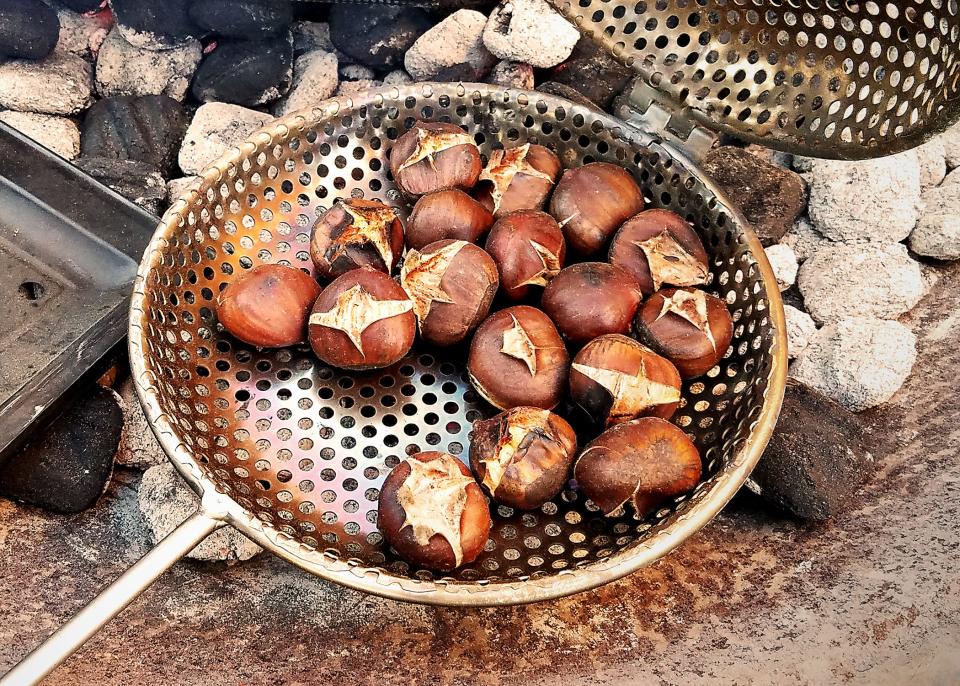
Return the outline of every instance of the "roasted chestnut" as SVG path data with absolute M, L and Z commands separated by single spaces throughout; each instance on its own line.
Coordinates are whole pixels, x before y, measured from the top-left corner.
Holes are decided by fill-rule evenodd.
M 494 150 L 480 176 L 474 196 L 497 217 L 517 210 L 530 209 L 542 210 L 561 170 L 560 161 L 552 151 L 540 145 L 526 144 L 507 150 Z
M 595 426 L 607 427 L 642 416 L 653 416 L 669 419 L 677 408 L 680 400 L 681 378 L 673 364 L 634 340 L 623 335 L 613 334 L 596 338 L 581 349 L 573 359 L 569 380 L 571 401 L 584 412 Z
M 480 152 L 472 136 L 452 123 L 417 121 L 412 128 L 401 136 L 394 145 L 389 159 L 392 175 L 399 189 L 408 196 L 414 197 L 446 188 L 472 188 L 476 183 L 482 168 Z
M 299 269 L 277 264 L 265 264 L 251 269 L 230 282 L 218 295 L 216 306 L 218 320 L 226 331 L 236 338 L 251 345 L 263 348 L 284 347 L 304 342 L 306 337 L 307 321 L 310 309 L 321 293 L 321 287 L 313 278 Z
M 489 419 L 474 421 L 470 455 L 471 468 L 485 491 L 502 504 L 522 510 L 538 508 L 559 493 L 566 482 L 577 447 L 576 435 L 570 425 L 561 417 L 547 410 L 534 407 L 517 407 Z
M 421 335 L 425 340 L 436 345 L 451 345 L 464 339 L 488 314 L 499 283 L 496 265 L 491 257 L 481 248 L 465 241 L 443 240 L 426 245 L 422 251 L 410 250 L 405 257 L 399 282 L 412 301 Z
M 563 267 L 566 251 L 563 235 L 557 222 L 548 214 L 535 210 L 520 210 L 506 215 L 496 221 L 484 245 L 497 264 L 500 274 L 500 282 L 504 293 L 510 300 L 521 300 L 529 294 L 531 287 L 545 287 Z
M 611 243 L 608 256 L 609 262 L 626 270 L 635 278 L 642 292 L 646 296 L 660 289 L 663 285 L 678 286 L 693 286 L 705 284 L 709 279 L 708 257 L 700 238 L 687 221 L 674 212 L 661 209 L 650 209 L 642 212 L 629 219 L 616 233 Z
M 655 351 L 673 362 L 683 378 L 691 378 L 706 373 L 718 363 L 727 350 L 732 339 L 733 322 L 725 301 L 701 290 L 667 288 L 656 293 L 646 300 L 638 312 L 635 323 L 638 338 Z
M 542 311 L 528 306 L 514 306 L 498 311 L 486 319 L 475 332 L 469 351 L 467 366 L 470 381 L 483 398 L 499 409 L 508 409 L 524 405 L 552 409 L 561 401 L 567 379 L 569 355 L 554 325 Z
M 400 360 L 412 346 L 416 331 L 416 318 L 413 311 L 413 303 L 400 286 L 385 273 L 366 267 L 348 272 L 331 282 L 316 301 L 309 319 L 309 341 L 316 355 L 327 364 L 349 370 L 362 370 L 386 367 Z
M 448 571 L 475 560 L 485 546 L 492 523 L 487 500 L 465 465 L 452 455 L 442 452 L 421 452 L 405 459 L 391 471 L 380 490 L 378 506 L 378 528 L 393 548 L 405 559 L 413 564 L 441 571 Z
M 359 199 L 340 199 L 319 217 L 314 225 L 311 243 L 311 256 L 319 274 L 330 280 L 358 267 L 371 267 L 387 273 L 392 272 L 404 249 L 404 232 L 402 223 L 395 209 L 379 202 Z
M 580 255 L 591 255 L 602 249 L 617 229 L 629 218 L 643 210 L 644 202 L 641 190 L 631 175 L 625 169 L 613 164 L 596 162 L 565 171 L 555 189 L 550 204 L 550 212 L 557 220 L 563 229 L 569 250 Z
M 407 221 L 406 230 L 406 240 L 408 247 L 419 249 L 438 240 L 453 239 L 475 243 L 493 225 L 493 215 L 477 201 L 459 189 L 445 189 L 424 195 L 417 200 Z
M 628 333 L 641 299 L 639 289 L 631 276 L 618 267 L 606 263 L 587 262 L 572 265 L 563 269 L 550 281 L 543 294 L 541 305 L 565 338 L 575 344 L 585 343 L 601 335 L 612 333 Z
M 701 461 L 697 448 L 687 434 L 671 423 L 659 418 L 647 417 L 616 425 L 589 443 L 577 460 L 574 469 L 574 477 L 587 496 L 597 505 L 606 516 L 620 516 L 628 503 L 633 507 L 635 519 L 642 519 L 670 498 L 678 496 L 692 490 L 701 478 Z

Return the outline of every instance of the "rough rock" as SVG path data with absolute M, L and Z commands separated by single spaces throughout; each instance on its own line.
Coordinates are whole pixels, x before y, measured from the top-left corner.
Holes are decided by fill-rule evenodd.
M 167 459 L 166 455 L 156 438 L 145 415 L 141 404 L 136 394 L 132 378 L 127 378 L 121 385 L 119 389 L 123 414 L 123 426 L 115 457 L 116 463 L 141 470 L 145 470 L 153 466 L 166 463 Z
M 927 291 L 919 264 L 910 257 L 905 246 L 899 243 L 885 244 L 836 244 L 821 247 L 799 270 L 798 285 L 808 311 L 820 323 L 832 322 L 854 316 L 872 317 L 884 319 L 897 317 L 914 307 Z
M 532 90 L 535 85 L 534 71 L 531 65 L 523 62 L 500 61 L 493 68 L 487 80 L 489 83 L 508 88 L 514 88 L 528 90 Z
M 536 88 L 537 91 L 564 98 L 573 102 L 580 104 L 597 111 L 602 111 L 599 105 L 589 99 L 578 90 L 566 84 L 553 81 L 546 81 L 539 84 Z
M 302 55 L 296 59 L 294 67 L 293 86 L 287 97 L 279 102 L 275 108 L 276 115 L 284 115 L 300 109 L 309 108 L 330 97 L 336 93 L 339 81 L 338 70 L 338 59 L 334 53 L 317 50 Z
M 405 54 L 420 36 L 435 23 L 423 9 L 412 7 L 363 4 L 337 3 L 331 7 L 329 15 L 330 39 L 337 48 L 353 60 L 378 70 L 388 70 L 403 64 Z
M 761 497 L 783 510 L 803 519 L 821 521 L 831 518 L 845 509 L 857 487 L 874 469 L 873 457 L 865 447 L 862 428 L 856 416 L 823 395 L 796 382 L 788 383 L 777 426 L 751 478 L 759 489 Z
M 223 103 L 208 103 L 198 108 L 185 134 L 178 158 L 180 169 L 187 174 L 198 174 L 210 163 L 222 155 L 227 149 L 240 143 L 265 124 L 273 119 L 271 115 L 234 105 Z
M 166 196 L 166 189 L 163 176 L 155 167 L 139 161 L 99 157 L 82 157 L 73 162 L 76 166 L 97 180 L 151 213 L 159 215 L 161 206 Z
M 550 81 L 572 88 L 592 103 L 601 108 L 608 107 L 615 96 L 621 93 L 627 86 L 634 74 L 633 70 L 623 65 L 597 46 L 591 39 L 583 38 L 577 44 L 569 58 L 551 71 Z
M 201 33 L 200 29 L 189 19 L 188 10 L 192 0 L 109 0 L 118 27 L 125 39 L 131 44 L 139 48 L 161 50 L 178 46 Z
M 290 35 L 259 41 L 223 40 L 205 57 L 196 71 L 191 88 L 192 95 L 202 102 L 225 102 L 247 106 L 254 106 L 272 102 L 288 92 L 292 80 L 293 60 L 293 44 Z
M 190 38 L 179 47 L 161 51 L 137 48 L 128 43 L 115 28 L 107 37 L 99 51 L 96 67 L 96 78 L 97 90 L 102 97 L 121 95 L 166 95 L 181 102 L 189 89 L 191 79 L 202 57 L 202 48 L 199 41 Z
M 781 243 L 790 246 L 801 264 L 811 257 L 823 243 L 833 243 L 822 236 L 816 229 L 807 217 L 803 216 L 799 218 L 795 224 L 781 239 Z
M 331 40 L 329 23 L 325 22 L 298 21 L 292 24 L 291 28 L 294 44 L 294 54 L 296 58 L 303 54 L 317 50 L 322 50 L 328 52 L 334 52 L 335 48 Z
M 108 11 L 103 11 L 90 14 L 82 14 L 63 7 L 58 7 L 58 17 L 60 25 L 60 31 L 55 51 L 70 53 L 88 59 L 96 57 L 101 46 L 113 25 L 112 13 Z
M 944 146 L 945 161 L 949 169 L 953 169 L 960 166 L 960 121 L 939 135 L 938 138 Z
M 758 144 L 749 144 L 744 149 L 753 154 L 777 166 L 787 169 L 792 169 L 794 156 L 790 153 L 780 151 Z
M 898 242 L 906 238 L 917 223 L 920 206 L 921 179 L 920 166 L 915 151 L 910 151 L 885 158 L 858 161 L 810 160 L 810 171 L 804 175 L 810 185 L 808 213 L 813 224 L 822 235 L 836 241 L 865 241 Z
M 851 411 L 858 412 L 884 403 L 894 395 L 908 377 L 916 359 L 916 336 L 904 325 L 898 322 L 861 317 L 854 317 L 833 323 L 820 329 L 791 367 L 791 376 L 828 396 Z
M 776 277 L 780 291 L 788 290 L 795 283 L 799 266 L 797 257 L 793 249 L 788 245 L 781 243 L 765 248 L 765 252 Z
M 55 52 L 41 61 L 11 60 L 0 64 L 0 108 L 51 114 L 75 114 L 85 109 L 93 102 L 94 82 L 92 65 L 80 57 L 67 53 Z
M 151 531 L 153 542 L 159 542 L 199 508 L 199 498 L 182 479 L 170 463 L 147 468 L 140 485 L 138 495 L 139 507 Z M 247 560 L 261 552 L 261 548 L 231 527 L 225 527 L 216 531 L 201 542 L 187 557 L 202 561 Z
M 336 95 L 353 95 L 371 88 L 381 86 L 382 82 L 378 80 L 358 80 L 356 81 L 341 81 L 337 89 Z
M 474 10 L 462 9 L 453 13 L 419 37 L 407 52 L 404 60 L 406 71 L 416 80 L 478 81 L 483 79 L 497 60 L 483 44 L 482 36 L 487 17 Z
M 221 36 L 254 39 L 281 34 L 291 22 L 293 17 L 291 3 L 287 0 L 225 0 L 194 0 L 189 9 L 189 15 L 193 22 L 202 28 Z
M 0 56 L 30 59 L 42 59 L 53 51 L 58 40 L 60 28 L 58 16 L 54 10 L 39 0 L 4 0 L 0 5 Z
M 188 125 L 187 115 L 182 106 L 174 100 L 164 95 L 149 95 L 141 97 L 120 96 L 101 99 L 89 109 L 83 121 L 82 154 L 86 157 L 99 157 L 140 161 L 157 169 L 167 176 L 176 168 L 177 154 Z
M 114 392 L 92 384 L 80 391 L 75 401 L 47 427 L 36 432 L 25 447 L 8 459 L 0 472 L 0 495 L 58 512 L 73 513 L 82 511 L 92 506 L 103 492 L 113 471 L 113 458 L 122 428 L 122 413 Z
M 581 36 L 577 29 L 544 0 L 505 0 L 493 10 L 486 24 L 483 34 L 483 41 L 489 51 L 501 59 L 526 63 L 539 68 L 554 67 L 569 57 Z
M 942 139 L 938 137 L 930 140 L 916 149 L 920 171 L 921 188 L 925 189 L 937 186 L 943 181 L 947 172 L 945 145 Z
M 168 205 L 174 202 L 200 177 L 193 175 L 192 176 L 170 179 L 166 185 L 167 194 L 166 198 Z
M 339 66 L 338 70 L 338 74 L 341 80 L 354 81 L 367 81 L 374 80 L 376 76 L 375 72 L 370 68 L 360 64 L 347 64 Z
M 960 173 L 952 172 L 942 186 L 928 189 L 922 195 L 923 208 L 918 222 L 909 238 L 910 247 L 916 254 L 943 260 L 951 260 L 960 259 L 960 183 L 956 183 L 960 177 Z
M 786 303 L 784 307 L 788 344 L 788 352 L 790 359 L 797 357 L 806 349 L 812 336 L 816 334 L 817 327 L 811 316 L 802 310 Z
M 24 134 L 65 159 L 73 161 L 80 153 L 80 130 L 78 126 L 72 119 L 58 116 L 9 110 L 0 112 L 0 120 Z
M 400 86 L 409 84 L 413 82 L 412 77 L 403 69 L 396 69 L 386 74 L 383 78 L 383 84 L 386 85 Z

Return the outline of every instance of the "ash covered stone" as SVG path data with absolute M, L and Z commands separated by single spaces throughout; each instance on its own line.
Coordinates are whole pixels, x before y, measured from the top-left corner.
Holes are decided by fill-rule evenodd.
M 370 68 L 360 64 L 348 64 L 339 66 L 338 73 L 341 80 L 354 81 L 367 81 L 374 80 L 376 76 L 375 72 Z
M 186 192 L 188 188 L 194 184 L 200 177 L 194 175 L 180 178 L 171 179 L 166 183 L 167 193 L 167 204 L 171 205 Z
M 634 74 L 632 70 L 617 61 L 588 38 L 581 38 L 569 58 L 551 71 L 549 81 L 574 89 L 590 102 L 601 108 L 609 107 L 615 96 L 624 91 Z
M 0 5 L 0 56 L 31 59 L 41 59 L 49 55 L 54 49 L 58 40 L 60 28 L 58 15 L 54 10 L 39 0 L 4 0 Z
M 412 77 L 403 69 L 395 69 L 384 76 L 382 81 L 384 85 L 400 86 L 412 83 L 413 81 Z
M 486 24 L 483 34 L 483 42 L 492 53 L 501 59 L 526 63 L 539 68 L 554 67 L 569 57 L 581 36 L 577 29 L 544 0 L 505 0 L 493 10 Z
M 291 26 L 291 31 L 294 43 L 294 56 L 298 57 L 302 54 L 316 50 L 322 50 L 328 52 L 334 52 L 335 48 L 331 40 L 329 22 L 296 21 Z M 340 60 L 345 62 L 349 60 Z
M 435 23 L 423 9 L 412 7 L 341 3 L 331 6 L 329 17 L 330 38 L 334 46 L 355 61 L 378 70 L 387 70 L 403 65 L 405 54 L 420 36 Z
M 111 0 L 110 4 L 119 30 L 128 42 L 138 48 L 162 50 L 178 46 L 203 32 L 189 18 L 188 10 L 192 0 Z
M 67 160 L 74 160 L 80 153 L 80 128 L 71 118 L 58 116 L 9 110 L 0 112 L 0 120 Z
M 534 68 L 528 63 L 503 60 L 495 65 L 488 78 L 489 83 L 508 88 L 514 88 L 526 90 L 532 90 L 535 85 Z
M 151 213 L 159 215 L 162 204 L 166 196 L 165 180 L 159 170 L 148 164 L 133 160 L 98 157 L 82 157 L 73 162 L 77 167 L 113 190 Z
M 795 224 L 781 239 L 781 243 L 790 246 L 793 250 L 799 262 L 802 263 L 812 256 L 822 244 L 831 244 L 830 240 L 823 237 L 816 229 L 807 217 L 803 216 L 799 218 Z
M 793 249 L 788 245 L 781 243 L 764 248 L 766 255 L 775 275 L 780 291 L 786 290 L 793 286 L 796 280 L 798 270 L 799 266 L 797 257 Z
M 941 137 L 936 137 L 915 149 L 920 169 L 920 180 L 922 190 L 937 186 L 943 181 L 947 172 L 945 143 Z
M 816 324 L 811 316 L 802 310 L 786 303 L 784 309 L 788 343 L 788 352 L 790 359 L 797 357 L 808 347 L 810 340 L 817 331 Z
M 215 48 L 205 56 L 195 74 L 190 91 L 196 99 L 202 102 L 226 102 L 250 107 L 271 102 L 278 99 L 289 90 L 293 75 L 293 48 L 292 37 L 285 35 L 280 37 L 258 41 L 232 40 L 225 39 L 218 42 Z
M 137 469 L 144 470 L 154 466 L 166 463 L 167 457 L 157 440 L 145 415 L 141 404 L 137 396 L 132 378 L 128 378 L 120 385 L 119 392 L 123 414 L 123 427 L 114 460 L 119 464 Z
M 600 106 L 586 97 L 582 92 L 566 84 L 554 81 L 546 81 L 539 84 L 536 89 L 541 92 L 564 98 L 573 102 L 578 103 L 594 110 L 601 111 Z
M 291 22 L 293 17 L 291 3 L 287 0 L 194 0 L 189 9 L 189 16 L 197 26 L 221 36 L 252 39 L 263 38 L 283 33 Z
M 198 174 L 210 163 L 222 155 L 228 148 L 236 146 L 265 124 L 273 119 L 271 115 L 242 107 L 225 103 L 208 103 L 198 108 L 185 134 L 178 158 L 180 169 L 187 174 Z
M 939 140 L 943 143 L 944 147 L 945 160 L 949 169 L 953 169 L 960 166 L 960 123 L 959 121 L 938 136 Z
M 96 66 L 96 78 L 97 90 L 102 97 L 121 95 L 166 95 L 180 102 L 185 98 L 193 75 L 202 57 L 202 48 L 198 40 L 190 39 L 185 42 L 181 46 L 162 51 L 141 49 L 129 44 L 116 27 L 109 34 L 100 48 Z
M 339 82 L 338 69 L 338 60 L 335 53 L 317 50 L 302 55 L 295 60 L 293 74 L 293 86 L 289 95 L 275 106 L 274 111 L 279 115 L 284 115 L 297 110 L 309 108 L 330 97 L 336 93 Z
M 378 80 L 357 80 L 355 81 L 341 81 L 336 91 L 336 95 L 354 95 L 363 91 L 382 85 L 382 82 Z
M 483 45 L 482 36 L 487 17 L 474 10 L 462 9 L 450 15 L 419 37 L 406 53 L 404 61 L 406 70 L 415 80 L 422 81 L 436 80 L 465 81 L 475 81 L 483 79 L 496 62 L 496 57 Z
M 57 10 L 60 26 L 60 30 L 55 52 L 66 52 L 88 59 L 95 58 L 104 40 L 113 26 L 112 14 L 108 11 L 97 12 L 90 14 L 83 14 L 59 6 Z
M 953 260 L 960 259 L 960 172 L 954 170 L 945 180 L 941 186 L 926 189 L 922 196 L 922 209 L 919 220 L 909 238 L 910 248 L 917 254 L 941 260 Z
M 84 59 L 69 53 L 55 52 L 49 56 L 38 61 L 16 59 L 0 63 L 0 108 L 31 112 L 68 115 L 79 113 L 93 103 L 94 82 L 92 65 Z

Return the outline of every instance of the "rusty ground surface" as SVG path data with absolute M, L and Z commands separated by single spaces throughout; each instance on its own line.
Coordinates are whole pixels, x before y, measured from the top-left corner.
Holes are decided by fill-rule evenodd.
M 788 684 L 960 684 L 960 407 L 954 399 L 960 368 L 960 268 L 940 270 L 940 282 L 909 318 L 920 337 L 920 360 L 910 380 L 889 406 L 865 415 L 878 470 L 858 494 L 855 508 L 826 525 L 810 526 L 773 515 L 749 496 L 741 496 L 702 532 L 664 560 L 606 588 L 553 602 L 507 609 L 457 610 L 400 604 L 332 586 L 266 554 L 235 566 L 185 562 L 178 565 L 47 680 L 60 686 L 100 684 L 268 685 L 277 684 L 679 684 Z M 0 672 L 6 669 L 148 549 L 135 499 L 136 474 L 121 471 L 97 507 L 81 516 L 62 517 L 0 501 Z

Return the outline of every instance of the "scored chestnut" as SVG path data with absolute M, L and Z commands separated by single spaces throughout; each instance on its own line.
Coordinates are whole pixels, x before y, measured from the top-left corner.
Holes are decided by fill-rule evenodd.
M 421 336 L 427 341 L 436 345 L 450 345 L 461 341 L 486 318 L 499 284 L 497 268 L 491 256 L 478 246 L 461 240 L 442 240 L 426 245 L 422 251 L 410 250 L 405 257 L 401 271 L 400 284 L 412 301 Z
M 410 198 L 446 188 L 472 188 L 476 183 L 482 168 L 482 161 L 479 149 L 471 135 L 452 123 L 417 121 L 411 129 L 398 138 L 392 149 L 390 157 L 390 165 L 393 178 L 400 190 Z
M 404 229 L 395 209 L 379 202 L 360 199 L 339 199 L 315 221 L 311 242 L 311 256 L 318 272 L 327 279 L 332 279 L 358 267 L 371 267 L 387 273 L 392 272 L 404 249 Z
M 525 405 L 553 409 L 562 399 L 568 373 L 569 355 L 557 330 L 546 314 L 535 308 L 527 306 L 514 306 L 498 311 L 486 319 L 475 332 L 469 351 L 467 365 L 469 379 L 480 395 L 497 408 L 506 409 Z
M 240 275 L 226 286 L 218 295 L 216 306 L 218 320 L 226 331 L 241 341 L 260 348 L 271 348 L 289 346 L 304 342 L 306 338 L 307 322 L 310 309 L 321 293 L 321 287 L 313 278 L 297 268 L 275 264 L 266 264 L 255 267 Z
M 558 494 L 566 482 L 577 447 L 576 433 L 564 419 L 550 411 L 534 407 L 517 407 L 489 419 L 474 422 L 470 453 L 471 468 L 485 491 L 500 503 L 523 511 L 537 508 Z
M 413 303 L 401 287 L 392 279 L 382 272 L 366 267 L 348 272 L 331 282 L 316 301 L 309 319 L 309 341 L 316 355 L 327 364 L 349 370 L 364 370 L 386 367 L 400 360 L 411 348 L 416 334 L 416 318 L 413 311 Z
M 475 560 L 485 546 L 492 523 L 487 499 L 465 465 L 452 455 L 442 452 L 431 451 L 418 453 L 400 462 L 388 475 L 380 491 L 378 505 L 378 528 L 393 548 L 405 559 L 414 564 L 441 571 L 448 571 Z
M 560 161 L 554 153 L 544 146 L 533 144 L 526 144 L 507 150 L 494 150 L 479 177 L 475 197 L 497 217 L 518 210 L 543 208 L 561 170 Z
M 489 230 L 494 221 L 492 213 L 460 189 L 445 189 L 424 195 L 417 200 L 408 218 L 405 233 L 408 247 L 419 249 L 430 243 L 445 239 L 463 240 L 474 243 Z
M 643 294 L 647 296 L 660 289 L 663 285 L 678 286 L 693 286 L 705 284 L 709 279 L 708 257 L 700 238 L 688 222 L 676 213 L 661 209 L 650 209 L 642 212 L 629 219 L 616 233 L 611 243 L 608 256 L 609 262 L 626 270 L 635 278 Z
M 600 508 L 605 516 L 620 516 L 628 503 L 633 507 L 635 519 L 642 519 L 669 499 L 683 494 L 693 489 L 700 480 L 702 467 L 699 452 L 688 435 L 670 422 L 657 418 L 647 417 L 620 424 L 608 429 L 587 445 L 574 466 L 574 477 L 589 499 Z
M 521 210 L 505 215 L 496 221 L 488 236 L 485 247 L 497 264 L 500 274 L 500 282 L 504 293 L 510 300 L 520 300 L 527 297 L 532 287 L 545 287 L 562 269 L 566 254 L 566 247 L 562 232 L 555 219 L 548 214 L 535 210 Z
M 623 335 L 613 334 L 599 337 L 590 342 L 575 355 L 571 368 L 569 382 L 571 401 L 580 408 L 595 426 L 607 427 L 642 416 L 655 416 L 669 420 L 679 405 L 681 394 L 681 377 L 672 363 L 634 340 Z
M 641 299 L 640 292 L 631 276 L 618 267 L 606 263 L 586 262 L 569 266 L 560 271 L 550 282 L 544 291 L 540 305 L 557 326 L 564 338 L 575 344 L 585 343 L 601 335 L 612 333 L 628 333 Z
M 550 212 L 557 220 L 563 229 L 568 247 L 572 252 L 584 256 L 594 254 L 603 248 L 614 233 L 627 219 L 644 209 L 643 194 L 633 177 L 623 168 L 609 163 L 595 162 L 565 171 L 555 189 L 550 202 Z
M 692 378 L 705 373 L 718 364 L 730 345 L 733 332 L 733 321 L 725 301 L 698 289 L 681 289 L 667 288 L 656 293 L 646 300 L 638 312 L 635 323 L 638 338 L 656 352 L 673 362 L 683 378 Z

